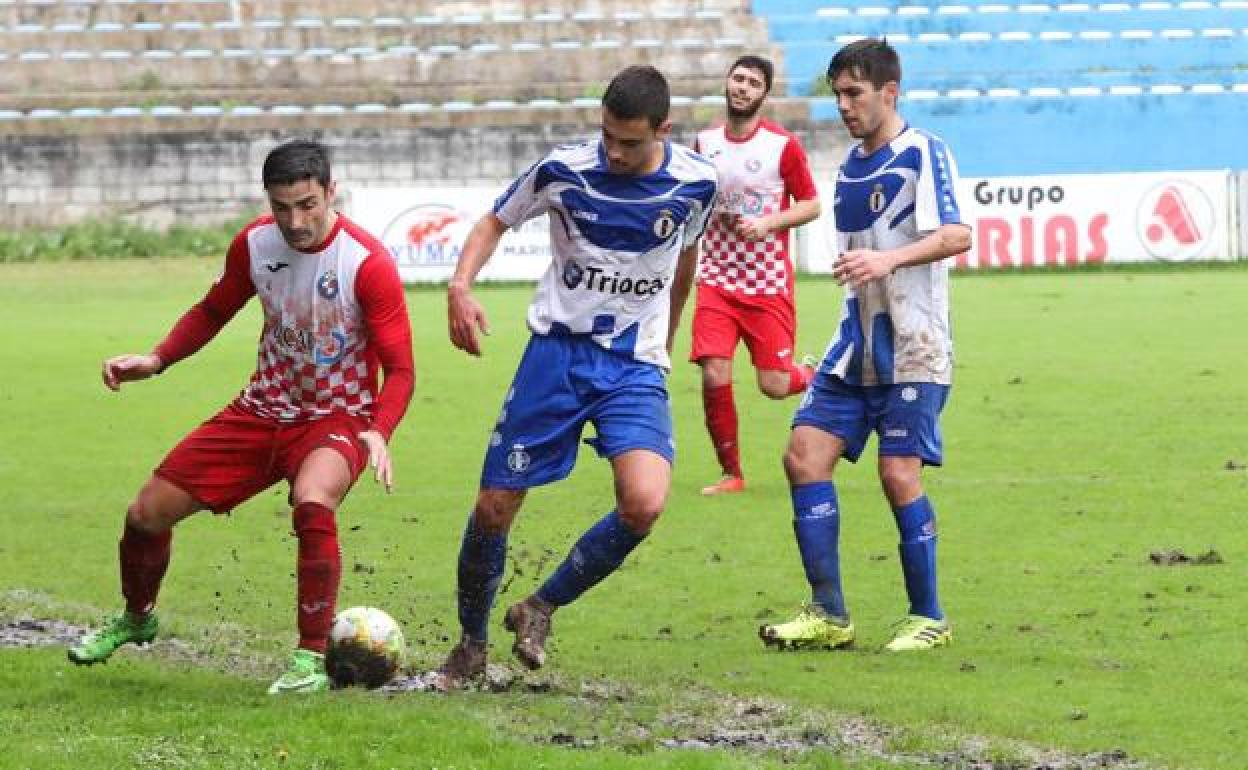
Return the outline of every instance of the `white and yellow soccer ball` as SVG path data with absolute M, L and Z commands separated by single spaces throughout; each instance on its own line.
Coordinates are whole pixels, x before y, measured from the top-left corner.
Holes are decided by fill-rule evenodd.
M 400 625 L 387 613 L 374 607 L 352 607 L 338 613 L 334 620 L 325 659 L 327 674 L 335 687 L 359 686 L 374 688 L 384 685 L 394 677 L 404 663 L 406 649 L 405 638 Z

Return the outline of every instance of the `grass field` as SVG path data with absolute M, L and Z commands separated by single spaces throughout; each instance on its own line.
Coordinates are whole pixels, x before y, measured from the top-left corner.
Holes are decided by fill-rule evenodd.
M 670 381 L 680 450 L 671 502 L 654 535 L 614 577 L 557 616 L 550 664 L 502 692 L 456 695 L 339 693 L 311 700 L 273 700 L 262 694 L 293 641 L 293 546 L 282 489 L 263 494 L 228 517 L 197 516 L 179 528 L 160 609 L 167 633 L 182 643 L 123 653 L 105 667 L 71 668 L 60 648 L 0 649 L 0 767 L 457 767 L 821 767 L 1032 767 L 1045 750 L 1070 759 L 1113 750 L 1153 767 L 1241 770 L 1248 755 L 1248 658 L 1239 626 L 1248 611 L 1243 589 L 1248 552 L 1248 362 L 1244 338 L 1248 268 L 1214 270 L 957 276 L 953 298 L 959 369 L 944 423 L 947 466 L 926 476 L 941 526 L 941 582 L 956 644 L 930 655 L 890 656 L 877 652 L 905 608 L 893 524 L 869 462 L 839 471 L 845 587 L 861 640 L 853 652 L 788 654 L 764 653 L 755 635 L 760 620 L 790 615 L 806 595 L 779 458 L 795 402 L 770 403 L 757 394 L 743 358 L 737 380 L 749 493 L 729 499 L 702 500 L 696 491 L 717 475 L 702 425 L 697 369 L 679 362 Z M 98 362 L 107 355 L 150 347 L 217 273 L 217 259 L 0 266 L 1 456 L 0 622 L 26 616 L 92 624 L 119 605 L 115 548 L 126 503 L 166 449 L 242 387 L 253 362 L 259 309 L 251 306 L 202 353 L 157 379 L 109 394 L 99 382 Z M 416 668 L 436 666 L 455 632 L 454 572 L 459 536 L 475 490 L 482 450 L 526 335 L 522 321 L 528 288 L 481 289 L 494 329 L 480 361 L 459 354 L 446 343 L 443 295 L 431 289 L 410 292 L 418 371 L 417 396 L 393 443 L 399 485 L 392 497 L 363 482 L 340 512 L 345 556 L 341 605 L 377 604 L 404 623 Z M 581 531 L 612 506 L 608 468 L 587 450 L 570 481 L 533 492 L 513 534 L 505 603 L 531 590 Z M 839 313 L 840 289 L 812 279 L 799 284 L 800 348 L 820 351 Z M 668 748 L 669 742 L 757 734 L 769 739 L 737 748 Z M 1219 553 L 1223 564 L 1157 566 L 1150 552 Z M 509 642 L 494 613 L 494 661 L 507 664 Z

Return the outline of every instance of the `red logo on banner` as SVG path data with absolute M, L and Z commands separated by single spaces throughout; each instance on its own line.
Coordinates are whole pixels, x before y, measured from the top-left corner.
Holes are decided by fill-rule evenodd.
M 407 209 L 394 218 L 383 230 L 382 239 L 401 265 L 433 267 L 442 266 L 453 266 L 457 262 L 464 238 L 471 224 L 471 215 L 450 206 L 439 204 L 420 204 Z
M 1159 184 L 1142 197 L 1137 212 L 1137 233 L 1146 252 L 1157 260 L 1183 260 L 1198 256 L 1213 232 L 1215 225 L 1212 205 L 1204 191 L 1191 183 L 1177 180 Z M 1205 254 L 1212 257 L 1222 256 L 1215 254 Z
M 427 209 L 417 212 L 417 218 L 408 226 L 407 235 L 407 242 L 418 247 L 426 243 L 447 243 L 451 237 L 451 226 L 460 220 L 459 212 L 445 210 L 432 210 Z

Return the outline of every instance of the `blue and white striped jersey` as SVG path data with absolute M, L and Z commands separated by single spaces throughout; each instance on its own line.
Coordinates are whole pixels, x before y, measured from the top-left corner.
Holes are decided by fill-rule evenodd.
M 848 287 L 840 326 L 824 358 L 823 367 L 850 385 L 867 385 L 924 382 L 951 384 L 953 354 L 948 305 L 948 259 L 926 264 L 902 268 L 857 290 Z M 834 203 L 838 250 L 842 253 L 857 249 L 890 250 L 918 241 L 944 224 L 962 222 L 955 192 L 958 170 L 945 144 L 933 135 L 907 126 L 896 138 L 870 155 L 862 155 L 860 143 L 852 146 L 839 172 Z
M 539 283 L 528 313 L 528 327 L 536 334 L 566 333 L 590 335 L 600 346 L 667 369 L 671 365 L 665 347 L 669 327 L 670 289 L 680 251 L 698 242 L 707 225 L 717 190 L 716 170 L 709 161 L 686 147 L 667 142 L 662 167 L 647 176 L 611 174 L 600 139 L 558 147 L 516 180 L 494 205 L 494 214 L 509 228 L 548 212 L 553 259 Z

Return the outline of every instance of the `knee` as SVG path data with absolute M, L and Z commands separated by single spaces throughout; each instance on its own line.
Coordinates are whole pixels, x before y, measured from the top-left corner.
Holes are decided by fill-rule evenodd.
M 619 501 L 617 512 L 622 522 L 634 533 L 640 535 L 648 534 L 660 516 L 665 506 L 665 495 L 661 493 L 637 494 Z
M 770 379 L 766 379 L 759 382 L 760 392 L 768 398 L 774 400 L 782 400 L 788 397 L 790 393 L 788 382 L 778 383 Z
M 158 534 L 170 530 L 174 523 L 168 516 L 163 515 L 159 507 L 146 490 L 142 490 L 130 504 L 127 509 L 126 522 L 127 526 L 149 534 Z
M 345 497 L 350 483 L 348 479 L 345 483 L 337 479 L 309 477 L 309 474 L 300 474 L 291 488 L 290 501 L 295 506 L 307 503 L 317 504 L 333 510 L 337 510 Z
M 879 470 L 879 476 L 882 488 L 891 505 L 895 508 L 908 503 L 921 495 L 922 491 L 920 478 L 917 473 L 908 468 L 892 466 L 882 466 Z
M 523 491 L 501 490 L 483 490 L 479 495 L 474 508 L 473 519 L 476 526 L 481 531 L 491 535 L 504 534 L 508 532 L 523 499 Z
M 822 479 L 822 474 L 810 454 L 802 445 L 791 444 L 786 450 L 783 459 L 783 466 L 788 480 L 791 485 L 808 483 Z

